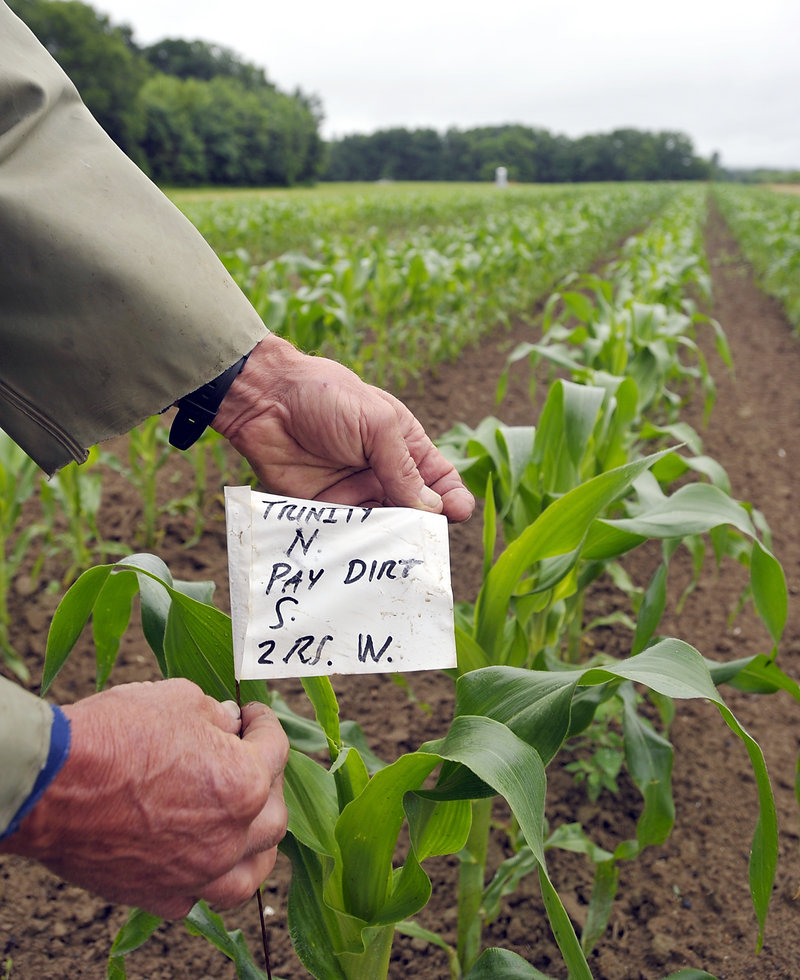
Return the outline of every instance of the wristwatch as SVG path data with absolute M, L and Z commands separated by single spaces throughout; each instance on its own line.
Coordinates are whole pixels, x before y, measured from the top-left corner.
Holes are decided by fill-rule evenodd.
M 169 443 L 180 450 L 186 450 L 194 444 L 213 421 L 225 396 L 235 379 L 242 370 L 249 356 L 249 352 L 216 378 L 176 401 L 178 411 L 172 422 L 169 435 Z

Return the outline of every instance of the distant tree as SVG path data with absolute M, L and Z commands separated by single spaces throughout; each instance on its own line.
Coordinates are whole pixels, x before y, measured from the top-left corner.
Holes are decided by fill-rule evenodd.
M 255 90 L 230 77 L 217 76 L 209 81 L 158 75 L 143 87 L 142 96 L 147 122 L 143 145 L 152 169 L 153 178 L 163 184 L 193 184 L 204 183 L 235 186 L 290 185 L 315 179 L 323 146 L 318 135 L 318 122 L 303 102 L 270 88 Z
M 146 118 L 145 131 L 142 140 L 142 146 L 148 161 L 152 178 L 161 183 L 175 185 L 200 184 L 208 181 L 208 167 L 204 142 L 195 129 L 194 122 L 197 112 L 197 84 L 185 82 L 175 77 L 159 74 L 146 82 L 140 94 Z
M 206 183 L 239 185 L 290 184 L 315 180 L 326 150 L 319 132 L 323 112 L 319 100 L 298 92 L 291 96 L 280 92 L 269 82 L 263 69 L 244 61 L 228 48 L 197 40 L 166 39 L 141 50 L 135 45 L 130 28 L 112 26 L 109 19 L 78 0 L 8 0 L 70 76 L 90 110 L 113 139 L 157 181 L 176 185 Z
M 443 137 L 443 150 L 442 179 L 450 181 L 466 181 L 473 180 L 478 167 L 473 155 L 474 147 L 473 142 L 467 133 L 455 128 L 451 128 L 446 131 Z
M 317 180 L 324 168 L 327 151 L 327 146 L 321 135 L 321 127 L 325 117 L 322 101 L 318 95 L 304 93 L 298 87 L 293 94 L 294 101 L 308 113 L 305 119 L 306 126 L 313 120 L 313 130 L 304 128 L 306 142 L 305 161 L 297 178 L 299 183 L 309 183 Z
M 465 130 L 449 129 L 441 136 L 430 130 L 383 129 L 370 135 L 348 136 L 330 143 L 325 179 L 340 180 L 374 180 L 378 178 L 475 181 L 493 179 L 497 166 L 505 166 L 511 180 L 529 182 L 683 179 L 705 179 L 709 171 L 709 164 L 695 156 L 690 138 L 680 133 L 655 133 L 631 129 L 619 129 L 607 134 L 591 134 L 575 140 L 538 128 L 510 124 Z
M 192 78 L 205 81 L 220 77 L 233 78 L 249 89 L 275 88 L 267 79 L 264 69 L 244 61 L 230 49 L 200 40 L 165 39 L 141 49 L 142 54 L 152 67 L 158 71 L 182 79 Z
M 87 106 L 98 121 L 117 144 L 138 162 L 143 162 L 139 142 L 144 132 L 145 118 L 138 96 L 141 87 L 151 71 L 148 64 L 135 49 L 130 28 L 112 26 L 108 18 L 77 0 L 9 0 L 9 5 L 27 24 L 74 82 Z
M 409 153 L 405 157 L 404 163 L 410 180 L 440 180 L 443 176 L 442 155 L 442 143 L 441 138 L 437 132 L 430 128 L 414 130 Z
M 691 139 L 685 134 L 675 131 L 664 131 L 656 134 L 657 148 L 662 174 L 662 179 L 680 180 L 685 179 L 708 179 L 710 168 L 709 162 L 696 157 Z

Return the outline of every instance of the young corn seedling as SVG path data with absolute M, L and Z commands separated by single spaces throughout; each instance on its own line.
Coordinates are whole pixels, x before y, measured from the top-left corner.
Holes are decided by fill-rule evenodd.
M 290 814 L 289 832 L 281 847 L 292 861 L 293 876 L 289 902 L 290 931 L 299 957 L 312 975 L 327 980 L 387 976 L 394 928 L 415 932 L 406 920 L 426 904 L 432 885 L 422 865 L 430 856 L 460 852 L 475 830 L 476 803 L 500 795 L 508 802 L 519 830 L 520 856 L 539 877 L 548 916 L 571 976 L 591 978 L 585 952 L 547 872 L 545 848 L 581 840 L 573 829 L 545 835 L 544 807 L 545 769 L 574 726 L 575 709 L 596 691 L 601 700 L 638 682 L 665 696 L 709 699 L 749 751 L 758 790 L 760 813 L 754 840 L 753 896 L 761 929 L 769 897 L 777 849 L 774 807 L 761 752 L 721 700 L 702 657 L 681 641 L 665 640 L 626 662 L 548 672 L 491 666 L 465 674 L 458 679 L 454 717 L 444 736 L 383 766 L 345 740 L 331 681 L 320 677 L 304 682 L 331 760 L 328 767 L 293 749 L 286 772 L 286 797 Z M 89 618 L 93 613 L 100 687 L 109 675 L 135 592 L 140 591 L 143 627 L 165 676 L 190 676 L 210 695 L 224 700 L 235 694 L 229 619 L 207 603 L 209 588 L 177 583 L 158 559 L 142 555 L 88 571 L 67 593 L 52 623 L 43 686 L 49 686 Z M 190 931 L 204 935 L 235 962 L 239 977 L 261 976 L 240 940 L 200 902 L 186 920 Z M 519 976 L 534 976 L 521 958 L 510 951 L 489 950 L 479 955 L 479 946 L 451 959 L 452 976 L 480 980 L 501 964 L 513 965 Z M 134 912 L 113 948 L 109 975 L 119 976 L 123 955 L 151 935 L 158 923 L 153 917 Z M 647 798 L 637 841 L 625 843 L 625 856 L 654 838 L 652 815 L 664 792 Z M 654 776 L 646 730 L 631 764 L 638 780 Z M 636 466 L 593 487 L 594 504 L 632 477 Z M 405 821 L 412 842 L 406 857 L 395 866 L 396 837 Z M 243 682 L 242 700 L 270 700 L 263 682 Z M 554 529 L 539 525 L 549 545 L 559 547 Z M 593 855 L 600 868 L 608 862 L 597 848 Z M 489 898 L 511 881 L 494 882 Z M 574 504 L 588 496 L 577 488 Z M 500 566 L 524 559 L 511 555 Z
M 629 379 L 609 391 L 558 380 L 551 388 L 538 427 L 508 427 L 490 418 L 473 430 L 460 426 L 441 441 L 476 496 L 485 495 L 485 580 L 475 607 L 462 607 L 456 620 L 460 673 L 494 663 L 557 672 L 582 661 L 583 601 L 586 589 L 603 571 L 649 537 L 665 541 L 664 560 L 638 604 L 631 645 L 631 655 L 639 655 L 651 644 L 665 605 L 668 562 L 681 540 L 694 547 L 700 534 L 711 534 L 720 555 L 727 550 L 751 567 L 752 596 L 776 646 L 763 665 L 773 659 L 786 617 L 786 588 L 781 568 L 760 540 L 747 511 L 717 485 L 689 484 L 668 497 L 648 470 L 662 467 L 661 477 L 683 474 L 691 465 L 669 449 L 643 462 L 626 463 L 615 470 L 607 465 L 634 451 L 637 396 L 635 384 Z M 632 688 L 578 698 L 570 736 L 579 735 L 605 701 L 624 720 L 623 740 L 629 768 L 646 801 L 640 847 L 663 842 L 671 827 L 671 745 L 639 715 Z M 458 956 L 462 968 L 477 956 L 480 932 L 475 926 L 481 915 L 490 805 L 484 801 L 474 803 L 473 827 L 462 866 L 459 906 L 463 921 Z M 651 767 L 629 756 L 630 743 L 651 745 Z M 726 486 L 724 470 L 691 456 L 697 468 Z M 507 547 L 495 562 L 495 519 L 501 525 Z M 639 467 L 625 486 L 614 486 L 615 473 L 630 472 L 629 467 Z M 667 796 L 648 802 L 649 781 L 658 783 Z M 608 664 L 608 657 L 594 655 L 590 664 Z M 600 888 L 597 902 L 606 902 L 609 893 Z M 557 529 L 555 543 L 547 539 L 549 527 Z M 609 496 L 602 496 L 604 483 L 615 487 Z M 621 853 L 631 858 L 639 851 L 629 848 Z M 602 765 L 586 770 L 602 776 Z M 610 866 L 603 863 L 597 874 L 606 874 Z M 591 493 L 601 493 L 593 504 Z M 595 913 L 593 931 L 600 921 Z
M 99 530 L 98 523 L 103 494 L 103 467 L 115 465 L 114 458 L 94 447 L 90 451 L 87 461 L 80 465 L 72 463 L 59 470 L 50 481 L 40 481 L 40 498 L 46 527 L 45 538 L 45 550 L 48 557 L 68 558 L 69 562 L 60 583 L 66 585 L 98 559 L 125 554 L 129 549 L 123 545 L 104 539 Z
M 24 503 L 31 497 L 38 481 L 38 469 L 34 461 L 17 446 L 6 433 L 0 430 L 0 654 L 10 669 L 23 681 L 29 680 L 29 672 L 22 658 L 12 645 L 10 635 L 10 617 L 7 603 L 9 591 L 14 578 L 21 567 L 35 538 L 43 533 L 43 526 L 32 522 L 21 530 L 17 531 Z

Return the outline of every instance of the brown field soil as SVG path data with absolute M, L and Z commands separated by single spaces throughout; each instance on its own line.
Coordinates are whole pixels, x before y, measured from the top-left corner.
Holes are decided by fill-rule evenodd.
M 674 773 L 676 825 L 670 840 L 622 868 L 619 890 L 608 931 L 589 958 L 595 976 L 604 980 L 655 980 L 684 967 L 701 968 L 724 980 L 800 978 L 800 855 L 794 780 L 800 742 L 800 706 L 786 694 L 760 698 L 727 690 L 727 702 L 764 749 L 773 781 L 781 830 L 779 865 L 762 953 L 755 954 L 757 928 L 748 893 L 747 859 L 756 813 L 755 788 L 746 753 L 710 704 L 680 703 L 671 734 L 676 750 Z M 750 272 L 720 220 L 712 216 L 707 235 L 715 292 L 714 313 L 728 334 L 737 367 L 733 379 L 706 343 L 718 387 L 718 402 L 703 437 L 706 451 L 728 468 L 735 496 L 762 509 L 774 532 L 774 549 L 785 569 L 790 590 L 790 617 L 780 655 L 782 669 L 800 680 L 800 529 L 793 484 L 800 456 L 800 347 L 779 307 L 756 289 Z M 0 858 L 0 973 L 10 958 L 12 980 L 55 980 L 104 977 L 109 944 L 127 914 L 20 859 Z M 492 337 L 404 397 L 434 436 L 461 420 L 473 424 L 492 413 L 513 424 L 533 422 L 524 371 L 518 371 L 500 410 L 493 403 L 494 386 L 510 346 L 531 336 L 529 327 Z M 377 753 L 388 760 L 443 732 L 451 716 L 451 682 L 437 675 L 409 675 L 416 703 L 387 676 L 335 680 L 343 717 L 358 719 Z M 670 607 L 661 632 L 687 640 L 712 659 L 727 660 L 768 650 L 767 634 L 748 609 L 731 621 L 744 581 L 741 568 L 728 562 L 718 571 L 709 566 L 680 613 Z M 623 775 L 616 795 L 605 791 L 594 805 L 564 770 L 560 756 L 549 766 L 548 817 L 552 825 L 579 819 L 597 842 L 608 848 L 633 835 L 640 804 L 635 786 Z M 233 978 L 232 964 L 202 940 L 189 936 L 181 923 L 164 924 L 148 944 L 128 958 L 128 976 L 143 980 Z M 536 881 L 526 879 L 487 931 L 486 944 L 512 948 L 545 973 L 561 978 L 567 974 L 546 923 Z M 206 532 L 198 545 L 182 547 L 189 531 L 180 516 L 172 519 L 158 550 L 178 577 L 218 581 L 220 606 L 225 604 L 226 556 L 221 503 L 210 506 Z M 16 644 L 39 679 L 48 621 L 56 600 L 41 591 L 32 593 L 23 575 L 12 592 Z M 285 913 L 289 864 L 281 857 L 264 899 L 276 911 L 270 920 L 273 974 L 291 980 L 307 976 L 288 942 Z M 550 851 L 551 874 L 575 923 L 584 924 L 592 877 L 586 858 Z M 480 519 L 452 530 L 452 566 L 456 599 L 473 598 L 480 577 Z M 426 864 L 434 883 L 433 899 L 418 919 L 453 942 L 455 935 L 454 858 Z M 416 939 L 397 938 L 390 977 L 442 980 L 449 975 L 444 954 Z M 69 702 L 92 691 L 94 672 L 90 643 L 86 638 L 52 689 L 54 699 Z M 138 503 L 120 482 L 109 493 L 102 524 L 104 534 L 130 541 L 138 515 Z M 155 677 L 152 656 L 134 630 L 124 640 L 113 683 Z M 260 948 L 255 904 L 224 914 L 228 928 L 241 927 L 254 954 Z M 645 585 L 658 555 L 644 547 L 632 555 L 628 568 L 637 584 Z M 611 611 L 621 603 L 610 584 L 600 582 L 590 601 L 593 615 Z M 616 627 L 595 634 L 594 643 L 623 655 L 630 637 Z M 679 554 L 671 570 L 670 593 L 677 597 L 689 579 L 689 563 Z M 494 864 L 509 852 L 500 830 L 491 844 Z M 691 404 L 685 419 L 702 430 L 700 407 Z M 285 684 L 283 690 L 299 706 L 298 685 Z M 504 807 L 497 805 L 497 822 L 505 820 Z

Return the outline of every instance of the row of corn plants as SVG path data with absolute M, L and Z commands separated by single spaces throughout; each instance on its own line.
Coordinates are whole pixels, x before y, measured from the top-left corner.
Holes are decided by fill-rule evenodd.
M 512 363 L 524 358 L 556 368 L 565 376 L 550 386 L 537 427 L 507 427 L 490 417 L 473 430 L 459 425 L 443 439 L 473 492 L 487 500 L 487 513 L 497 514 L 507 548 L 532 533 L 544 509 L 560 505 L 561 496 L 636 457 L 653 441 L 684 442 L 683 451 L 666 450 L 615 504 L 616 516 L 597 523 L 572 554 L 555 556 L 556 579 L 549 578 L 546 562 L 531 572 L 525 597 L 488 586 L 497 573 L 490 560 L 494 549 L 493 522 L 487 526 L 485 584 L 500 601 L 520 604 L 514 632 L 500 638 L 482 623 L 483 599 L 460 610 L 457 630 L 471 669 L 498 662 L 552 672 L 586 661 L 584 599 L 590 584 L 604 574 L 626 591 L 638 616 L 614 618 L 631 626 L 630 654 L 635 658 L 650 646 L 666 603 L 668 564 L 679 545 L 689 548 L 698 575 L 705 551 L 704 532 L 710 532 L 718 562 L 726 554 L 750 566 L 753 594 L 774 645 L 760 666 L 772 665 L 785 618 L 786 593 L 780 568 L 768 552 L 769 533 L 759 512 L 730 500 L 730 483 L 721 465 L 703 454 L 699 436 L 679 420 L 680 405 L 699 383 L 710 411 L 714 384 L 695 335 L 698 326 L 711 330 L 726 364 L 731 361 L 721 326 L 696 310 L 696 298 L 708 293 L 708 276 L 702 256 L 699 194 L 689 192 L 642 234 L 628 241 L 605 275 L 585 277 L 551 297 L 543 317 L 543 335 L 538 342 L 521 345 L 511 356 Z M 664 697 L 654 698 L 665 729 L 659 734 L 637 712 L 639 705 L 632 689 L 625 686 L 592 705 L 590 737 L 579 740 L 596 751 L 592 759 L 567 765 L 582 778 L 597 778 L 596 789 L 610 785 L 623 762 L 645 800 L 635 842 L 623 841 L 612 854 L 588 839 L 578 824 L 554 830 L 549 845 L 583 850 L 596 864 L 595 885 L 582 944 L 588 952 L 604 932 L 618 880 L 617 861 L 633 859 L 646 846 L 663 842 L 671 829 L 674 812 L 669 786 L 673 752 L 666 736 L 674 708 Z M 482 832 L 462 865 L 463 904 L 471 902 L 473 923 L 481 910 L 488 920 L 497 913 L 497 897 L 534 865 L 525 843 L 483 889 L 489 813 L 485 812 Z M 663 539 L 663 560 L 646 589 L 633 587 L 618 559 L 647 538 Z M 690 483 L 668 496 L 665 490 L 689 471 L 702 476 L 707 483 Z M 615 742 L 607 738 L 610 719 L 620 724 L 623 737 Z M 597 653 L 589 662 L 607 664 L 609 658 Z M 715 678 L 722 677 L 719 665 L 706 664 Z M 589 730 L 585 718 L 570 737 Z M 650 756 L 644 764 L 641 755 L 648 740 Z
M 11 587 L 18 584 L 27 596 L 41 589 L 61 592 L 94 563 L 142 549 L 154 549 L 163 537 L 166 517 L 183 514 L 187 522 L 185 548 L 197 541 L 206 522 L 212 491 L 209 485 L 209 469 L 214 467 L 214 488 L 225 482 L 240 484 L 252 478 L 242 464 L 233 461 L 223 439 L 210 429 L 184 456 L 183 465 L 167 476 L 164 466 L 175 455 L 168 443 L 167 429 L 159 418 L 151 418 L 130 433 L 124 459 L 105 449 L 93 448 L 84 464 L 70 463 L 49 480 L 7 434 L 0 430 L 0 658 L 23 681 L 30 677 L 22 655 L 12 643 L 8 598 Z M 106 537 L 101 529 L 110 473 L 117 473 L 134 489 L 142 510 L 138 521 L 122 531 L 124 537 Z
M 11 620 L 8 605 L 8 597 L 11 584 L 25 561 L 31 544 L 40 532 L 39 525 L 29 520 L 19 531 L 24 507 L 33 494 L 36 486 L 38 471 L 36 464 L 4 433 L 0 430 L 0 656 L 14 673 L 22 680 L 29 679 L 29 672 L 22 658 L 13 646 L 11 636 Z
M 571 978 L 591 978 L 587 957 L 604 932 L 618 881 L 618 864 L 667 839 L 674 819 L 670 782 L 673 750 L 666 735 L 675 699 L 701 698 L 715 705 L 750 757 L 759 798 L 749 875 L 761 943 L 777 858 L 777 826 L 773 798 L 761 750 L 727 707 L 717 687 L 725 681 L 765 693 L 785 688 L 800 700 L 800 690 L 774 663 L 788 605 L 782 570 L 769 549 L 769 533 L 757 511 L 732 499 L 720 464 L 703 456 L 696 435 L 679 421 L 679 401 L 698 382 L 709 396 L 714 387 L 693 333 L 703 323 L 690 294 L 706 282 L 695 235 L 700 201 L 685 201 L 626 249 L 604 279 L 570 284 L 548 308 L 545 334 L 536 346 L 519 354 L 577 371 L 550 384 L 537 426 L 509 427 L 490 419 L 473 432 L 460 427 L 443 440 L 471 487 L 484 497 L 484 580 L 475 602 L 458 608 L 454 717 L 441 738 L 391 760 L 376 759 L 357 723 L 342 721 L 329 677 L 303 681 L 317 721 L 299 718 L 262 682 L 244 682 L 241 697 L 269 702 L 281 717 L 293 746 L 285 777 L 290 830 L 281 846 L 293 865 L 288 924 L 296 952 L 311 975 L 328 980 L 386 977 L 396 930 L 426 939 L 447 950 L 452 978 L 543 977 L 512 950 L 483 949 L 483 927 L 526 874 L 538 876 L 544 907 Z M 107 682 L 138 591 L 144 632 L 164 676 L 188 676 L 220 700 L 235 697 L 229 619 L 210 603 L 211 587 L 177 582 L 154 555 L 139 555 L 88 570 L 67 593 L 54 619 L 48 644 L 43 687 L 48 688 L 91 617 L 98 654 L 98 687 Z M 714 664 L 682 640 L 657 636 L 666 599 L 668 562 L 682 544 L 699 556 L 706 534 L 720 559 L 730 553 L 749 568 L 752 600 L 771 641 L 767 653 L 732 663 Z M 563 748 L 611 713 L 621 718 L 625 763 L 643 799 L 635 837 L 605 852 L 576 824 L 548 827 L 545 809 L 546 768 Z M 584 651 L 583 597 L 593 581 L 606 572 L 624 583 L 619 561 L 650 538 L 663 541 L 663 561 L 645 590 L 633 590 L 631 656 L 621 659 Z M 423 862 L 442 853 L 460 856 L 458 935 L 454 944 L 414 922 L 433 890 Z M 546 851 L 558 847 L 584 852 L 597 866 L 590 915 L 579 937 L 548 872 Z M 238 976 L 263 977 L 240 940 L 201 902 L 186 919 L 189 930 L 205 935 L 236 963 Z M 514 856 L 486 879 L 486 848 L 494 798 L 509 803 Z M 125 976 L 124 956 L 146 940 L 159 924 L 156 918 L 134 910 L 111 950 L 109 977 Z M 411 846 L 398 858 L 398 836 L 405 824 Z M 672 490 L 675 480 L 692 471 L 704 478 Z M 647 698 L 657 707 L 662 732 L 642 707 Z M 676 269 L 687 270 L 683 290 L 673 288 Z M 710 323 L 724 352 L 722 329 Z
M 529 308 L 567 269 L 584 267 L 676 191 L 672 185 L 513 188 L 501 193 L 489 185 L 356 185 L 352 187 L 292 192 L 184 192 L 175 199 L 226 261 L 270 327 L 309 351 L 323 349 L 376 384 L 417 375 L 422 367 L 454 355 L 467 342 L 514 310 Z M 232 465 L 212 430 L 186 454 L 191 473 L 185 488 L 164 475 L 170 452 L 165 428 L 155 417 L 131 432 L 125 458 L 94 450 L 87 464 L 67 466 L 48 483 L 19 465 L 13 444 L 0 432 L 0 470 L 9 465 L 0 478 L 7 520 L 2 541 L 6 577 L 13 575 L 37 551 L 32 573 L 60 564 L 59 584 L 65 587 L 96 560 L 158 546 L 165 518 L 179 511 L 194 520 L 190 544 L 202 530 L 208 496 L 208 467 L 213 464 L 223 482 L 242 483 L 249 479 Z M 104 540 L 99 528 L 107 471 L 117 471 L 138 490 L 142 519 L 127 541 Z M 22 677 L 27 671 L 8 638 L 8 613 L 0 607 L 0 653 Z M 41 511 L 20 536 L 14 532 L 20 503 L 37 488 Z
M 602 197 L 617 190 L 609 185 L 515 185 L 499 193 L 491 185 L 450 183 L 377 183 L 324 184 L 312 189 L 207 191 L 203 190 L 173 191 L 173 200 L 222 257 L 244 249 L 254 264 L 261 264 L 286 252 L 302 251 L 311 256 L 326 248 L 327 240 L 340 236 L 345 239 L 381 234 L 393 241 L 401 241 L 417 229 L 479 224 L 491 216 L 508 211 L 526 210 L 579 195 Z M 654 185 L 628 184 L 622 196 L 639 193 Z
M 463 189 L 441 188 L 424 191 L 378 187 L 364 200 L 347 196 L 351 210 L 362 208 L 358 223 L 343 218 L 341 225 L 316 228 L 305 250 L 289 250 L 261 262 L 253 259 L 262 250 L 257 229 L 262 221 L 265 235 L 270 235 L 272 198 L 238 200 L 240 236 L 253 244 L 219 249 L 222 259 L 270 328 L 305 350 L 319 350 L 353 367 L 359 374 L 382 386 L 404 382 L 445 359 L 454 358 L 462 348 L 518 311 L 531 308 L 569 269 L 586 267 L 633 227 L 640 225 L 675 191 L 671 185 L 625 185 L 620 187 L 514 188 L 501 192 L 492 187 Z M 234 203 L 229 202 L 199 216 L 196 207 L 186 209 L 212 242 L 228 240 Z
M 104 541 L 98 532 L 97 517 L 102 489 L 102 477 L 95 467 L 100 455 L 97 449 L 92 450 L 83 469 L 79 471 L 75 465 L 67 466 L 53 481 L 47 482 L 32 459 L 0 429 L 0 657 L 21 680 L 29 680 L 29 672 L 22 657 L 12 644 L 8 600 L 11 584 L 25 576 L 29 585 L 23 586 L 26 592 L 33 592 L 49 558 L 57 558 L 62 577 L 54 584 L 56 588 L 68 585 L 94 562 L 110 555 L 127 553 L 131 550 Z
M 714 198 L 722 214 L 738 240 L 762 287 L 781 302 L 790 320 L 796 329 L 800 330 L 800 197 L 760 187 L 729 184 L 715 184 L 713 190 Z

